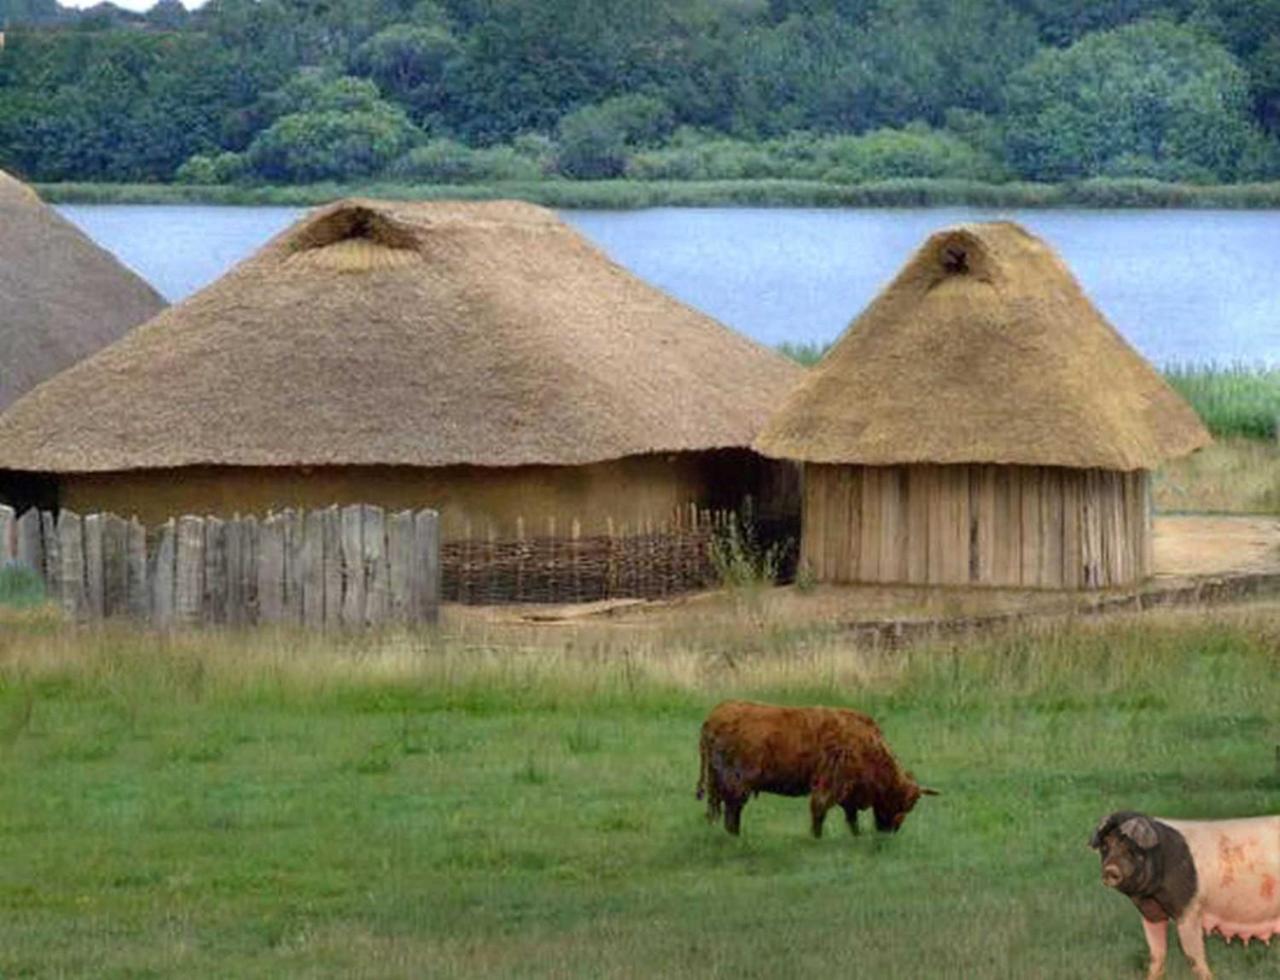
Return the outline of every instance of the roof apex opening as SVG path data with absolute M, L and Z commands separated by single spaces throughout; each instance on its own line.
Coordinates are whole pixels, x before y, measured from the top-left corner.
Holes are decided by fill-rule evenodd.
M 343 202 L 322 213 L 298 232 L 291 243 L 290 251 L 296 253 L 321 249 L 343 242 L 358 241 L 385 248 L 417 251 L 418 242 L 411 228 L 375 207 L 355 202 Z

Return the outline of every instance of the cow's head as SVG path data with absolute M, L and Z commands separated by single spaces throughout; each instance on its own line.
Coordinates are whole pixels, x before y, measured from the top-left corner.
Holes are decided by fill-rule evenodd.
M 907 815 L 913 808 L 921 796 L 928 795 L 936 796 L 941 794 L 936 790 L 919 786 L 912 774 L 908 771 L 882 794 L 872 807 L 877 830 L 884 832 L 895 832 L 899 830 Z
M 1156 822 L 1146 815 L 1129 811 L 1120 811 L 1110 815 L 1101 822 L 1090 839 L 1090 847 L 1100 852 L 1102 865 L 1102 880 L 1105 885 L 1128 895 L 1141 895 L 1150 893 L 1156 884 L 1160 871 L 1156 856 L 1160 843 Z

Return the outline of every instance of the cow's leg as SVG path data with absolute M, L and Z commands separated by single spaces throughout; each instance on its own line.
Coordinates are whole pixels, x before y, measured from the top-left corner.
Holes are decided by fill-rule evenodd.
M 832 803 L 826 794 L 814 791 L 810 798 L 811 822 L 811 833 L 816 838 L 821 838 L 826 814 Z
M 1143 916 L 1142 920 L 1150 957 L 1147 980 L 1158 980 L 1163 974 L 1167 951 L 1167 920 L 1153 923 Z
M 1204 950 L 1204 934 L 1201 915 L 1198 907 L 1183 916 L 1177 925 L 1179 941 L 1183 952 L 1189 961 L 1197 980 L 1212 980 L 1212 973 L 1206 961 Z
M 842 807 L 845 813 L 846 821 L 851 832 L 855 835 L 859 835 L 858 818 L 858 808 L 851 803 L 843 803 Z
M 740 822 L 741 812 L 746 802 L 745 798 L 728 796 L 723 798 L 724 810 L 724 826 L 729 833 L 736 836 L 740 831 Z

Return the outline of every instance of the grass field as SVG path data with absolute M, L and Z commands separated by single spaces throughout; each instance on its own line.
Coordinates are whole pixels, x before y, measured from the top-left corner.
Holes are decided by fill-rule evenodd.
M 538 645 L 506 646 L 414 634 L 324 640 L 285 633 L 161 637 L 122 630 L 68 630 L 39 608 L 0 614 L 0 976 L 723 977 L 1137 977 L 1145 954 L 1138 916 L 1127 902 L 1099 885 L 1097 859 L 1084 844 L 1098 817 L 1116 807 L 1205 816 L 1280 811 L 1280 607 L 1251 606 L 1228 613 L 1168 613 L 898 652 L 860 650 L 822 630 L 685 644 L 551 630 Z M 694 796 L 697 726 L 709 706 L 727 696 L 860 706 L 878 716 L 901 759 L 945 795 L 922 801 L 900 835 L 851 838 L 836 819 L 822 841 L 809 839 L 804 801 L 764 797 L 747 806 L 740 840 L 706 824 Z M 1209 960 L 1223 977 L 1276 976 L 1280 952 L 1213 941 Z M 1177 956 L 1169 975 L 1190 976 Z

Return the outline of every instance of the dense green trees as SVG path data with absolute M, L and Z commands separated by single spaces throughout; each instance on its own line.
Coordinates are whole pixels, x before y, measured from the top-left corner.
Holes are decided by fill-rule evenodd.
M 7 45 L 0 53 L 0 165 L 33 179 L 247 181 L 291 182 L 386 175 L 411 180 L 525 179 L 552 172 L 568 177 L 778 175 L 852 181 L 904 175 L 1069 180 L 1107 175 L 1226 181 L 1280 176 L 1280 0 L 645 0 L 211 0 L 193 13 L 168 0 L 137 16 L 107 6 L 80 15 L 49 0 L 0 0 Z

